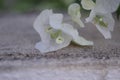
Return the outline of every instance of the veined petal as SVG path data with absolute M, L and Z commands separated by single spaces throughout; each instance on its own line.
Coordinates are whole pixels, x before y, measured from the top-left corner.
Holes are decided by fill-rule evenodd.
M 80 27 L 84 27 L 84 23 L 80 20 L 81 16 L 80 9 L 80 5 L 76 3 L 74 3 L 70 5 L 68 9 L 68 13 L 71 17 L 73 21 L 77 23 Z
M 75 30 L 72 25 L 68 24 L 63 24 L 63 26 L 62 31 L 71 36 L 72 36 L 73 39 L 72 40 L 79 45 L 84 45 L 82 46 L 89 45 L 93 45 L 93 42 L 92 41 L 88 41 L 82 37 L 80 37 L 78 32 L 76 28 Z
M 40 36 L 42 41 L 47 43 L 48 41 L 49 43 L 49 39 L 47 39 L 51 37 L 49 35 L 46 31 L 47 27 L 48 29 L 49 23 L 49 16 L 53 14 L 52 10 L 51 10 L 45 9 L 47 10 L 42 11 L 38 17 L 36 19 L 33 25 L 34 29 L 38 32 Z
M 62 36 L 64 38 L 64 42 L 61 44 L 54 43 L 56 42 L 54 40 L 50 40 L 50 42 L 48 43 L 38 42 L 35 47 L 36 49 L 40 50 L 41 53 L 44 53 L 58 50 L 63 48 L 69 45 L 72 39 L 72 37 L 68 35 L 63 33 Z
M 97 12 L 106 13 L 111 13 L 117 10 L 118 7 L 120 3 L 120 0 L 96 0 L 96 4 L 95 9 Z
M 95 7 L 95 3 L 91 0 L 82 0 L 81 3 L 83 8 L 87 10 L 90 10 L 94 8 Z
M 109 29 L 99 26 L 101 25 L 96 25 L 97 28 L 105 38 L 106 39 L 111 39 L 111 34 Z
M 63 14 L 54 14 L 50 16 L 49 22 L 50 26 L 54 28 L 55 29 L 60 29 L 62 25 L 61 26 L 63 19 Z

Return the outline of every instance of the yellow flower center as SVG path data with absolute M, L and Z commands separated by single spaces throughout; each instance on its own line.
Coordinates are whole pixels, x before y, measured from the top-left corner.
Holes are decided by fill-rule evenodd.
M 56 43 L 59 44 L 63 43 L 64 42 L 64 38 L 60 36 L 59 35 L 56 39 Z
M 48 27 L 46 30 L 47 33 L 49 33 L 51 38 L 55 40 L 57 44 L 62 44 L 64 42 L 64 38 L 62 36 L 62 31 L 60 30 L 56 30 L 51 27 Z

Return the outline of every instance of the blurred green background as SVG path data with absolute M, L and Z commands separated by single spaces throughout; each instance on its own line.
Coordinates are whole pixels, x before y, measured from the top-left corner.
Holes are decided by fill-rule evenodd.
M 0 10 L 3 11 L 16 11 L 23 12 L 27 11 L 40 10 L 48 8 L 50 8 L 58 10 L 58 9 L 63 10 L 67 9 L 68 5 L 72 3 L 78 1 L 76 0 L 0 0 Z
M 24 12 L 37 11 L 42 10 L 47 8 L 50 9 L 59 10 L 63 10 L 63 11 L 67 10 L 68 6 L 69 5 L 74 2 L 80 3 L 81 0 L 0 0 L 0 12 L 8 11 L 12 12 L 10 11 L 15 12 Z M 120 15 L 120 5 L 117 11 L 116 10 L 117 15 L 118 19 Z

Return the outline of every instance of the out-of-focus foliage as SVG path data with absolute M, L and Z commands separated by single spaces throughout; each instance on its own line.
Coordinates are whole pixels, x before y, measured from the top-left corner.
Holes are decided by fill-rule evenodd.
M 2 10 L 7 11 L 5 10 L 13 11 L 17 11 L 22 12 L 29 11 L 42 10 L 47 8 L 51 9 L 62 10 L 66 10 L 67 12 L 67 9 L 70 4 L 75 2 L 80 4 L 81 0 L 0 0 L 0 10 Z M 120 6 L 117 11 L 117 15 L 119 18 L 120 12 Z M 97 0 L 93 0 L 94 2 Z M 82 7 L 81 9 L 83 10 Z
M 117 17 L 119 20 L 120 16 L 120 4 L 117 11 Z
M 0 9 L 4 9 L 2 8 L 4 7 L 3 0 L 0 0 Z
M 51 9 L 62 10 L 67 10 L 68 5 L 69 5 L 74 2 L 76 1 L 74 0 L 0 0 L 0 9 L 3 9 L 4 7 L 4 10 L 14 11 L 18 11 L 22 12 L 26 11 L 39 10 L 49 8 L 49 9 L 53 8 Z M 6 4 L 7 2 L 7 6 Z M 4 5 L 5 3 L 5 7 Z

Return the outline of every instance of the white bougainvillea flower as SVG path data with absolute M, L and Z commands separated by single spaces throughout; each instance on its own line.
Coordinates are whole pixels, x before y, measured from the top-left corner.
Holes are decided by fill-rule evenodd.
M 87 10 L 89 10 L 93 9 L 97 12 L 100 12 L 106 14 L 107 13 L 111 13 L 115 11 L 116 11 L 116 10 L 118 7 L 120 3 L 120 0 L 96 0 L 96 3 L 95 3 L 91 0 L 82 0 L 81 3 L 83 8 Z
M 40 34 L 41 40 L 41 41 L 37 43 L 35 47 L 36 47 L 36 49 L 40 50 L 41 53 L 44 53 L 58 50 L 59 49 L 63 48 L 69 45 L 72 40 L 76 42 L 77 44 L 82 45 L 93 45 L 93 42 L 85 40 L 85 39 L 79 36 L 77 30 L 72 27 L 72 25 L 68 24 L 62 22 L 63 18 L 63 15 L 61 14 L 55 14 L 51 11 L 53 10 L 45 10 L 43 11 L 42 11 L 40 15 L 37 18 L 34 23 L 34 27 L 36 31 Z
M 95 3 L 91 0 L 82 0 L 81 3 L 83 8 L 87 10 L 90 10 L 94 8 L 95 7 Z
M 92 10 L 89 17 L 87 18 L 86 19 L 87 22 L 91 22 L 96 25 L 97 28 L 102 34 L 105 38 L 106 39 L 111 39 L 111 31 L 113 31 L 114 26 L 115 22 L 113 18 L 111 13 L 104 14 L 99 12 L 99 13 L 93 10 Z
M 82 22 L 80 18 L 81 18 L 80 7 L 80 5 L 76 3 L 71 4 L 68 8 L 68 13 L 71 17 L 73 21 L 77 23 L 80 27 L 85 27 L 83 22 Z
M 114 20 L 111 13 L 115 11 L 119 5 L 120 1 L 120 0 L 96 0 L 96 4 L 95 4 L 94 8 L 91 9 L 90 15 L 86 20 L 87 22 L 91 22 L 96 25 L 97 28 L 102 34 L 105 38 L 106 39 L 111 39 L 111 31 L 113 31 L 115 21 Z M 81 6 L 84 6 L 85 4 L 83 5 Z M 86 4 L 86 6 L 87 4 L 86 2 Z

